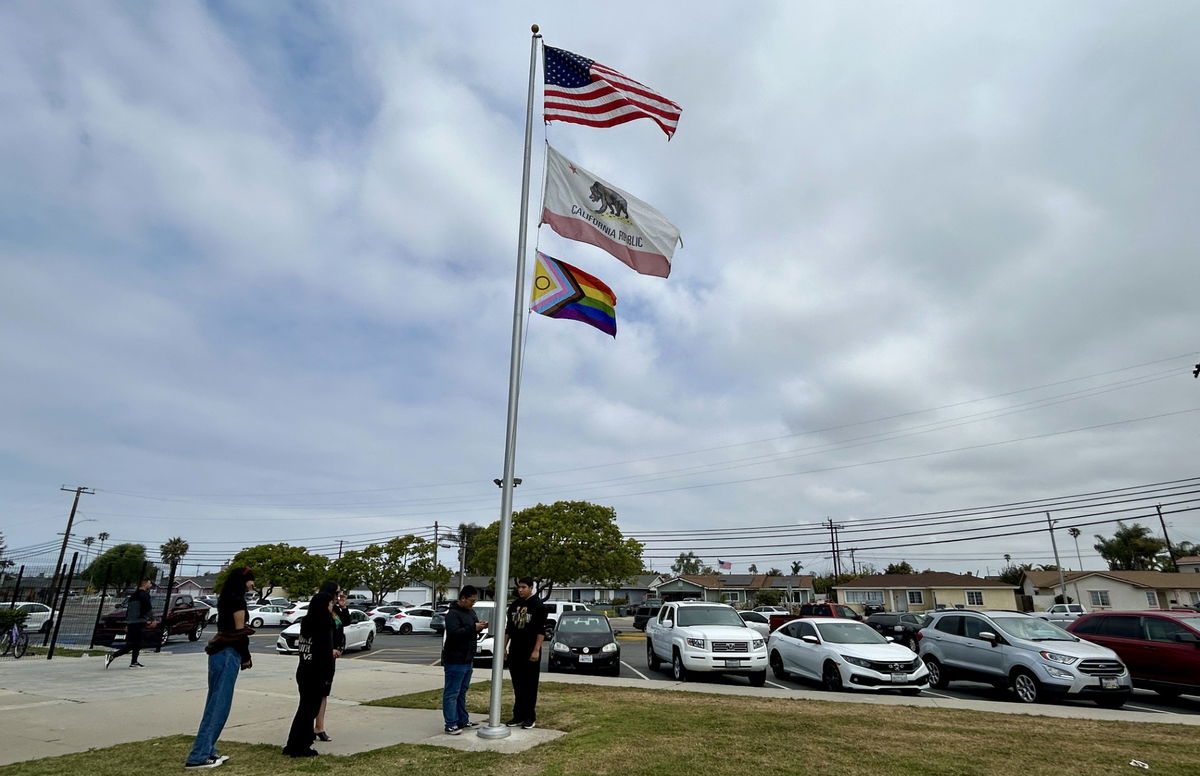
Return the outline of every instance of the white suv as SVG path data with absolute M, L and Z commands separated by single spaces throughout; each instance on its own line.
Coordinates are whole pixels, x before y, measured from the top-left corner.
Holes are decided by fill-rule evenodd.
M 768 662 L 765 638 L 744 623 L 736 610 L 725 604 L 702 602 L 671 602 L 663 605 L 655 619 L 649 621 L 646 626 L 647 658 L 650 669 L 658 670 L 662 663 L 670 663 L 673 676 L 677 681 L 686 681 L 689 672 L 720 673 L 747 675 L 752 686 L 762 686 L 765 682 Z
M 546 616 L 545 630 L 548 637 L 552 635 L 558 621 L 560 615 L 567 612 L 584 612 L 588 611 L 586 604 L 561 601 L 546 601 L 544 604 Z

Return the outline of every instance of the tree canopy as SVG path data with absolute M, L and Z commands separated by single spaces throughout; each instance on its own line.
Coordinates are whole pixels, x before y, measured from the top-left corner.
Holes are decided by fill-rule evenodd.
M 370 590 L 376 600 L 382 600 L 387 593 L 407 586 L 414 581 L 428 576 L 434 571 L 433 556 L 435 545 L 431 540 L 424 540 L 410 534 L 402 537 L 397 537 L 380 544 L 371 544 L 361 550 L 349 551 L 329 566 L 329 576 L 345 587 L 363 586 Z
M 1109 570 L 1159 570 L 1162 566 L 1162 560 L 1159 556 L 1166 548 L 1166 542 L 1152 536 L 1149 528 L 1141 524 L 1128 525 L 1118 521 L 1118 527 L 1111 538 L 1095 535 L 1097 542 L 1093 547 L 1109 565 Z
M 97 587 L 105 585 L 115 588 L 125 588 L 135 586 L 140 582 L 145 568 L 146 575 L 153 579 L 157 577 L 158 568 L 147 564 L 146 548 L 143 544 L 126 543 L 115 545 L 96 557 L 79 576 Z
M 884 570 L 884 574 L 914 574 L 915 570 L 907 561 L 903 560 L 898 563 L 889 564 Z
M 534 579 L 541 597 L 546 599 L 555 585 L 580 580 L 599 585 L 617 586 L 641 572 L 642 543 L 625 538 L 615 522 L 615 512 L 612 508 L 581 501 L 560 501 L 549 505 L 539 504 L 514 514 L 512 521 L 510 571 L 514 578 L 528 576 Z M 471 565 L 485 574 L 495 574 L 500 522 L 496 521 L 476 534 Z M 508 580 L 497 580 L 497 584 L 508 584 Z
M 685 553 L 681 552 L 671 567 L 672 572 L 679 575 L 689 575 L 716 574 L 716 570 L 709 566 L 704 564 L 702 560 L 691 551 Z
M 311 553 L 304 547 L 279 543 L 257 545 L 243 549 L 234 556 L 229 565 L 233 568 L 248 567 L 254 571 L 261 598 L 269 597 L 276 587 L 285 588 L 293 599 L 312 595 L 324 580 L 329 561 L 323 556 Z M 216 578 L 216 590 L 223 584 L 228 570 L 223 570 Z

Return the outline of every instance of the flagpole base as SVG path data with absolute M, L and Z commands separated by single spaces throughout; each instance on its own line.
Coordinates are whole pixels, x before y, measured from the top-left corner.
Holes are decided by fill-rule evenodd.
M 511 732 L 506 725 L 490 726 L 492 725 L 485 725 L 480 728 L 477 734 L 480 738 L 489 739 L 501 739 L 510 736 Z

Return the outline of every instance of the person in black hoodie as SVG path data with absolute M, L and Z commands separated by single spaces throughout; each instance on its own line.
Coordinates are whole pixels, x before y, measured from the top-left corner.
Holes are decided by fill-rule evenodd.
M 152 583 L 151 579 L 147 578 L 142 580 L 137 589 L 129 595 L 126 612 L 126 640 L 124 645 L 106 657 L 104 668 L 107 669 L 115 659 L 127 653 L 131 653 L 130 669 L 145 667 L 139 661 L 143 635 L 145 628 L 154 626 L 156 622 L 153 617 L 151 599 L 148 591 Z
M 465 585 L 461 590 L 457 601 L 450 606 L 445 616 L 445 638 L 441 655 L 444 671 L 443 712 L 446 734 L 457 735 L 464 729 L 476 728 L 478 724 L 470 721 L 466 706 L 467 693 L 472 675 L 478 635 L 490 623 L 479 620 L 473 608 L 478 596 L 478 590 L 473 585 Z
M 545 635 L 546 611 L 542 601 L 534 591 L 532 578 L 524 577 L 518 580 L 516 590 L 517 595 L 507 609 L 507 622 L 505 636 L 505 650 L 515 698 L 512 719 L 506 724 L 510 727 L 518 726 L 527 729 L 536 727 L 536 706 L 540 676 L 541 650 Z
M 334 671 L 334 651 L 333 602 L 328 593 L 318 593 L 312 598 L 306 614 L 301 623 L 300 635 L 298 640 L 299 660 L 296 676 L 299 693 L 299 702 L 283 752 L 290 757 L 309 757 L 319 754 L 312 746 L 314 739 L 314 724 L 323 699 L 329 695 Z
M 206 644 L 205 651 L 208 655 L 208 693 L 194 744 L 185 762 L 185 770 L 208 769 L 222 765 L 229 757 L 217 754 L 216 744 L 230 713 L 236 680 L 241 671 L 252 667 L 248 638 L 255 632 L 246 626 L 247 616 L 246 594 L 254 589 L 256 575 L 250 568 L 242 567 L 229 570 L 221 589 L 217 607 L 217 634 Z
M 322 585 L 319 592 L 329 594 L 333 601 L 333 618 L 335 670 L 336 672 L 336 659 L 344 653 L 346 640 L 344 630 L 345 626 L 351 621 L 349 610 L 346 605 L 347 595 L 336 582 L 328 581 Z M 328 701 L 328 694 L 322 700 L 314 725 L 314 735 L 316 739 L 325 742 L 333 741 L 325 729 L 325 717 Z

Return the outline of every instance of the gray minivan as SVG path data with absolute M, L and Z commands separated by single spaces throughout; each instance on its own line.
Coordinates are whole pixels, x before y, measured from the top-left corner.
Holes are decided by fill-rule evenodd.
M 1132 676 L 1113 650 L 1079 639 L 1056 625 L 1036 617 L 1013 611 L 944 610 L 928 614 L 918 635 L 918 652 L 928 668 L 930 686 L 943 689 L 952 680 L 961 679 L 989 683 L 999 688 L 1011 687 L 1022 703 L 1036 703 L 1065 697 L 1090 699 L 1107 708 L 1120 708 L 1132 692 Z

